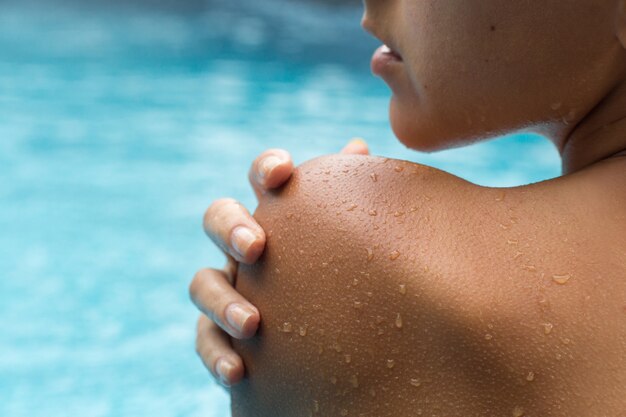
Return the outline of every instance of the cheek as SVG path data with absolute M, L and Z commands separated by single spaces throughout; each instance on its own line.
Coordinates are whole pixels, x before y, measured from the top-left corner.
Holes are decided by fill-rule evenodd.
M 482 57 L 476 54 L 476 49 L 468 50 L 468 42 L 456 42 L 464 45 L 451 46 L 449 36 L 442 37 L 426 31 L 427 27 L 417 29 L 412 27 L 405 32 L 411 43 L 411 49 L 407 48 L 402 76 L 394 77 L 389 83 L 393 92 L 390 108 L 390 121 L 394 133 L 403 144 L 412 149 L 424 152 L 431 152 L 456 146 L 473 141 L 479 123 L 484 121 L 480 102 L 483 97 L 484 82 L 488 77 L 481 67 Z M 454 35 L 454 30 L 450 30 L 450 36 Z
M 596 2 L 548 2 L 543 9 L 529 8 L 526 2 L 502 2 L 485 0 L 478 9 L 473 2 L 458 0 L 406 2 L 412 6 L 402 25 L 402 33 L 411 47 L 407 52 L 406 83 L 403 89 L 395 89 L 389 113 L 393 130 L 404 145 L 417 150 L 430 151 L 466 144 L 475 140 L 520 130 L 536 130 L 564 122 L 571 123 L 572 115 L 584 113 L 610 88 L 615 79 L 612 46 L 616 44 L 606 22 L 613 18 L 602 14 L 606 7 L 597 7 Z M 554 16 L 568 16 L 557 21 Z M 412 94 L 404 92 L 409 87 Z

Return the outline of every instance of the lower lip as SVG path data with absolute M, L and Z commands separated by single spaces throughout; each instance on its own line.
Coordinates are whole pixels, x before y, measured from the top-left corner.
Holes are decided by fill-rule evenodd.
M 384 46 L 380 46 L 375 52 L 372 58 L 371 63 L 371 69 L 374 74 L 380 76 L 384 75 L 393 65 L 401 64 L 403 62 L 401 58 L 397 55 L 391 52 L 385 52 L 386 48 Z

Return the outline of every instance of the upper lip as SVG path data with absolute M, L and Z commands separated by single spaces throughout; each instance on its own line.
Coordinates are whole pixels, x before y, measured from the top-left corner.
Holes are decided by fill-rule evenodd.
M 379 40 L 391 50 L 395 54 L 402 59 L 402 55 L 398 48 L 394 44 L 391 40 L 381 34 L 381 31 L 377 29 L 374 25 L 371 20 L 366 17 L 364 17 L 361 22 L 363 29 Z

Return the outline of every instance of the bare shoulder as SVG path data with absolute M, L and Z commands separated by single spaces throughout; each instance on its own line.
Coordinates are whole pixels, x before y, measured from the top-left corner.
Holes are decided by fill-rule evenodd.
M 626 379 L 624 308 L 626 264 L 616 255 L 625 253 L 623 239 L 609 227 L 592 228 L 608 220 L 594 217 L 595 205 L 572 205 L 581 189 L 596 197 L 596 182 L 582 177 L 505 190 L 480 187 L 441 171 L 409 162 L 363 156 L 333 156 L 315 159 L 299 167 L 286 187 L 263 198 L 255 216 L 269 236 L 265 255 L 257 265 L 240 268 L 236 288 L 261 309 L 262 320 L 259 338 L 234 345 L 245 359 L 250 378 L 233 392 L 234 416 L 266 415 L 297 416 L 316 410 L 322 416 L 373 412 L 380 416 L 408 416 L 415 409 L 474 415 L 510 415 L 515 412 L 549 416 L 580 413 L 590 401 L 605 405 L 596 414 L 612 413 L 622 397 Z M 621 239 L 611 250 L 602 238 Z M 381 409 L 385 403 L 397 406 Z
M 261 201 L 256 216 L 270 237 L 268 245 L 271 250 L 272 242 L 298 242 L 297 246 L 290 244 L 293 256 L 314 253 L 330 256 L 330 262 L 321 262 L 330 265 L 333 261 L 348 262 L 387 271 L 387 277 L 400 277 L 411 276 L 417 285 L 429 286 L 429 293 L 449 299 L 436 301 L 445 304 L 453 300 L 469 309 L 474 301 L 480 307 L 483 301 L 477 297 L 474 288 L 483 292 L 492 286 L 493 275 L 476 276 L 465 272 L 477 270 L 477 263 L 495 262 L 496 256 L 486 259 L 485 253 L 495 255 L 502 240 L 504 224 L 510 220 L 504 208 L 504 195 L 502 191 L 477 186 L 445 172 L 426 166 L 404 161 L 367 156 L 332 155 L 307 162 L 298 168 L 285 188 Z M 467 302 L 460 303 L 460 297 L 467 298 Z

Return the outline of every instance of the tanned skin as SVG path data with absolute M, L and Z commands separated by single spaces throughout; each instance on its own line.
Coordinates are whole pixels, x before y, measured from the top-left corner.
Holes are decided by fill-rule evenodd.
M 626 413 L 626 94 L 626 0 L 547 0 L 540 2 L 501 0 L 366 0 L 362 26 L 384 44 L 374 55 L 371 69 L 391 87 L 390 125 L 399 140 L 413 150 L 432 151 L 470 144 L 504 134 L 524 132 L 540 133 L 552 141 L 563 159 L 563 177 L 538 184 L 503 190 L 479 187 L 442 172 L 405 162 L 363 157 L 332 157 L 315 160 L 296 170 L 286 188 L 276 192 L 292 173 L 293 164 L 286 151 L 268 150 L 253 165 L 250 177 L 261 203 L 255 219 L 233 199 L 217 200 L 206 212 L 204 226 L 209 236 L 229 255 L 227 268 L 199 270 L 190 287 L 191 297 L 202 313 L 198 323 L 197 351 L 208 369 L 225 385 L 232 386 L 234 416 L 405 416 L 624 417 Z
M 240 266 L 235 289 L 263 312 L 259 331 L 253 339 L 233 343 L 249 373 L 242 383 L 232 388 L 233 417 L 367 416 L 533 416 L 622 417 L 626 411 L 626 211 L 626 157 L 614 157 L 571 175 L 537 184 L 509 189 L 484 188 L 432 168 L 407 162 L 363 156 L 335 156 L 316 159 L 298 168 L 285 188 L 262 197 L 255 217 L 267 234 L 267 246 L 259 264 Z

